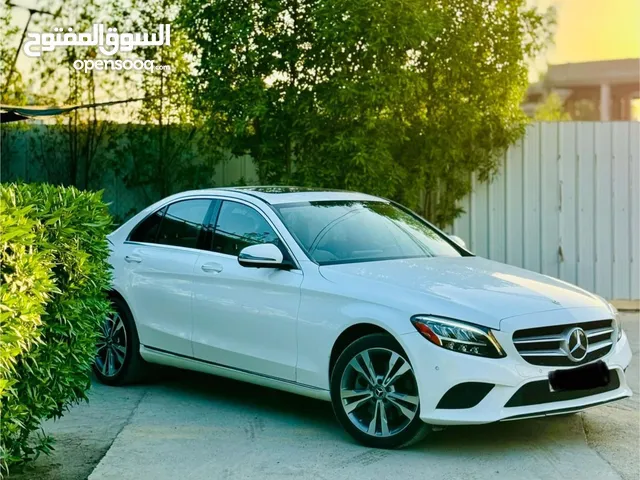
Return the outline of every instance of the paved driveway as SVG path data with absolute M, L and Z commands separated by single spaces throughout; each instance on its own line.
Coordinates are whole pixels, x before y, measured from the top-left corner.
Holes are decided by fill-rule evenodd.
M 400 475 L 405 479 L 473 479 L 506 478 L 529 479 L 637 479 L 640 475 L 638 459 L 639 443 L 639 314 L 624 314 L 623 325 L 632 342 L 635 360 L 627 372 L 636 397 L 589 410 L 581 414 L 471 427 L 452 427 L 409 449 L 398 451 L 370 450 L 354 444 L 335 421 L 329 404 L 238 382 L 171 369 L 150 385 L 116 389 L 94 384 L 90 404 L 76 407 L 59 421 L 45 427 L 58 438 L 58 449 L 52 457 L 39 460 L 34 468 L 15 478 L 89 479 L 251 479 L 284 478 L 307 479 L 385 479 Z

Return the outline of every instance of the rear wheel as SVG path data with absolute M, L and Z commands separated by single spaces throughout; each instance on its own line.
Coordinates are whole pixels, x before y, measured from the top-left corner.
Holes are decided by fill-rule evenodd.
M 378 448 L 396 448 L 407 446 L 420 440 L 432 429 L 419 419 L 419 397 L 416 379 L 411 365 L 402 349 L 393 338 L 385 334 L 373 334 L 360 338 L 349 345 L 339 357 L 333 370 L 331 380 L 331 394 L 334 410 L 338 419 L 347 432 L 359 442 L 367 446 Z
M 133 383 L 139 380 L 145 363 L 139 352 L 140 346 L 137 333 L 130 310 L 123 300 L 116 298 L 111 301 L 114 312 L 104 320 L 101 330 L 101 335 L 96 347 L 96 355 L 93 367 L 94 372 L 100 382 L 109 385 L 121 385 Z

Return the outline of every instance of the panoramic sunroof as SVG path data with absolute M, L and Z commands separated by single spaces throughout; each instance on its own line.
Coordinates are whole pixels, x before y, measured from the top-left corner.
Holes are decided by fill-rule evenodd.
M 246 187 L 234 187 L 235 189 L 242 190 L 253 191 L 262 193 L 279 194 L 293 193 L 306 192 L 335 192 L 340 190 L 335 190 L 319 188 L 307 187 L 285 186 L 248 186 Z

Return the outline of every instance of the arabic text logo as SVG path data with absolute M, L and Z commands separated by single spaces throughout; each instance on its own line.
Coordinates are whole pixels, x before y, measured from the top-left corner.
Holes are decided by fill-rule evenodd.
M 106 56 L 112 56 L 120 52 L 129 52 L 137 48 L 155 46 L 170 45 L 170 24 L 161 24 L 158 29 L 158 34 L 154 33 L 150 35 L 146 32 L 126 33 L 118 33 L 116 28 L 107 28 L 102 24 L 94 24 L 91 32 L 76 33 L 70 26 L 65 33 L 63 28 L 55 27 L 52 33 L 39 33 L 33 32 L 27 33 L 27 39 L 24 45 L 24 54 L 30 57 L 39 57 L 44 52 L 53 51 L 56 47 L 76 46 L 97 47 L 99 52 Z

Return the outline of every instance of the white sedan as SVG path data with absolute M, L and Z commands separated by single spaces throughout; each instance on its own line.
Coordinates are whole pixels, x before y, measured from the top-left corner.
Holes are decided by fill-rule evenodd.
M 632 358 L 629 343 L 616 318 L 616 310 L 601 298 L 557 279 L 474 256 L 462 245 L 407 209 L 388 200 L 358 193 L 281 187 L 249 187 L 200 190 L 175 194 L 143 210 L 108 237 L 112 245 L 113 287 L 110 293 L 115 312 L 105 323 L 93 369 L 102 382 L 117 386 L 140 379 L 146 361 L 206 372 L 330 401 L 341 424 L 356 440 L 371 447 L 394 448 L 413 443 L 443 424 L 476 424 L 573 412 L 632 395 L 623 373 Z

